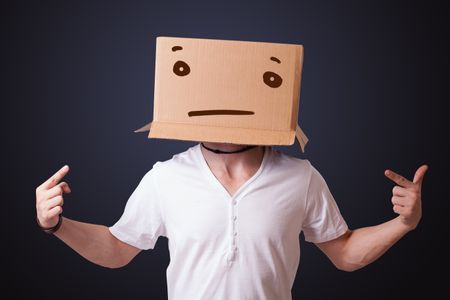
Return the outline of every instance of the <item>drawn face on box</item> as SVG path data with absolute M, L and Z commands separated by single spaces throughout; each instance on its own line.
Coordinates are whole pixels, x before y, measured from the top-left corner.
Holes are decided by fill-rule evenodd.
M 155 84 L 154 114 L 152 129 L 155 137 L 171 137 L 180 139 L 199 140 L 195 132 L 200 131 L 204 141 L 217 141 L 238 142 L 247 141 L 243 136 L 253 134 L 268 137 L 278 135 L 288 135 L 293 138 L 297 122 L 298 106 L 303 49 L 300 45 L 202 39 L 158 37 L 157 42 Z M 176 126 L 185 128 L 185 132 L 180 138 L 174 131 Z M 188 131 L 195 131 L 191 135 Z M 274 142 L 270 144 L 284 144 Z M 224 139 L 219 136 L 223 133 Z

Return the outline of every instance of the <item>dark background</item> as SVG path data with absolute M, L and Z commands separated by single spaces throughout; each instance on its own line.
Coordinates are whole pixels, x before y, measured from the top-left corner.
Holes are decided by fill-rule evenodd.
M 67 179 L 74 192 L 65 198 L 64 215 L 75 220 L 111 225 L 120 217 L 126 201 L 142 177 L 156 161 L 167 160 L 195 143 L 164 140 L 147 140 L 145 135 L 136 135 L 132 131 L 152 119 L 155 39 L 159 35 L 293 43 L 304 44 L 305 51 L 299 120 L 310 141 L 305 154 L 299 154 L 298 145 L 279 148 L 294 156 L 309 159 L 325 178 L 351 228 L 377 224 L 395 217 L 390 202 L 392 183 L 383 176 L 384 168 L 391 168 L 410 178 L 422 162 L 430 165 L 423 187 L 423 218 L 419 227 L 406 236 L 378 261 L 354 273 L 339 272 L 314 245 L 302 241 L 302 257 L 298 274 L 292 291 L 294 299 L 390 299 L 433 294 L 444 290 L 446 280 L 436 274 L 440 271 L 448 272 L 448 249 L 442 244 L 449 238 L 448 221 L 448 160 L 445 102 L 449 101 L 449 50 L 448 11 L 443 2 L 431 1 L 254 1 L 193 2 L 155 1 L 2 1 L 1 15 L 2 65 L 1 69 L 2 181 L 2 273 L 8 277 L 2 283 L 2 293 L 13 292 L 17 297 L 32 293 L 36 298 L 57 299 L 64 298 L 163 299 L 167 297 L 165 273 L 169 258 L 166 239 L 160 238 L 154 250 L 143 252 L 126 268 L 110 270 L 87 262 L 53 236 L 48 236 L 38 230 L 35 223 L 35 188 L 64 164 L 72 166 Z

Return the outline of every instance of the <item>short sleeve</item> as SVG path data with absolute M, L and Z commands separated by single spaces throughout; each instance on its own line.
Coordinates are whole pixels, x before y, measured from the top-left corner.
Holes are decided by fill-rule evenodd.
M 336 238 L 345 233 L 349 229 L 340 212 L 336 203 L 325 181 L 319 172 L 315 168 L 311 166 L 312 170 L 307 195 L 305 216 L 302 228 L 306 241 L 316 243 L 325 242 Z
M 142 250 L 153 249 L 159 236 L 166 236 L 165 228 L 160 204 L 155 179 L 156 172 L 153 167 L 142 179 L 137 187 L 129 198 L 126 204 L 125 209 L 121 217 L 113 226 L 109 227 L 110 232 L 118 239 L 126 243 Z

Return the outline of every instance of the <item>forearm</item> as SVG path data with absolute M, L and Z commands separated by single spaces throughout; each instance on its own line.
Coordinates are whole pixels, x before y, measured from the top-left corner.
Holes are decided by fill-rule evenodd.
M 85 223 L 63 218 L 61 225 L 53 234 L 82 256 L 88 260 L 94 263 L 105 267 L 114 268 L 122 267 L 132 260 L 140 251 L 140 249 L 127 244 L 114 237 L 106 226 Z M 61 182 L 62 178 L 68 173 L 69 168 L 67 165 L 63 167 L 45 182 L 36 188 L 36 206 L 37 220 L 40 227 L 48 230 L 56 228 L 62 211 L 63 201 L 63 193 L 70 193 L 71 189 L 66 182 Z
M 114 237 L 106 226 L 86 223 L 71 220 L 67 218 L 63 218 L 62 224 L 59 230 L 54 234 L 66 244 L 86 259 L 96 264 L 106 267 L 115 268 L 120 267 L 128 263 L 125 258 L 126 256 L 122 247 L 121 242 Z
M 342 269 L 350 271 L 361 268 L 375 261 L 381 256 L 392 246 L 406 234 L 411 228 L 407 226 L 401 221 L 400 216 L 389 221 L 376 226 L 366 227 L 352 231 L 345 240 L 345 244 L 343 248 L 342 259 L 340 263 L 342 265 Z

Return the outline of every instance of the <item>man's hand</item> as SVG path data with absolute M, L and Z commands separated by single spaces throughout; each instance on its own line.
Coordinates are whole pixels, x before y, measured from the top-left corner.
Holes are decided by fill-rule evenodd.
M 58 221 L 58 217 L 62 212 L 62 208 L 64 201 L 62 194 L 71 192 L 69 185 L 65 182 L 60 182 L 64 176 L 68 173 L 69 167 L 65 165 L 51 177 L 36 189 L 36 205 L 37 217 L 41 226 L 45 228 L 50 228 L 56 225 Z
M 416 172 L 412 182 L 400 175 L 390 170 L 385 171 L 386 176 L 397 184 L 393 189 L 392 203 L 394 212 L 399 214 L 400 219 L 410 230 L 415 229 L 419 222 L 422 214 L 421 203 L 421 192 L 423 179 L 428 167 L 427 165 L 421 165 Z
M 361 228 L 350 231 L 335 239 L 322 243 L 316 244 L 330 259 L 339 269 L 347 271 L 353 271 L 363 267 L 371 263 L 377 259 L 382 255 L 404 235 L 415 228 L 421 219 L 421 189 L 424 176 L 429 166 L 423 165 L 416 172 L 412 182 L 406 179 L 402 176 L 390 170 L 385 170 L 385 175 L 397 184 L 393 190 L 393 195 L 392 199 L 393 209 L 399 216 L 387 222 L 378 225 Z

